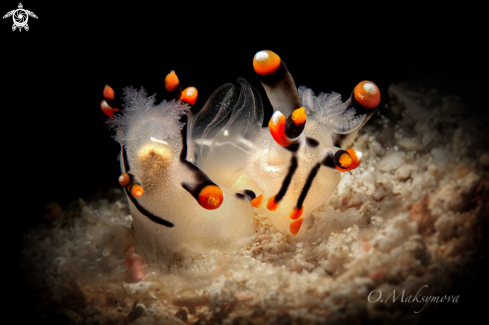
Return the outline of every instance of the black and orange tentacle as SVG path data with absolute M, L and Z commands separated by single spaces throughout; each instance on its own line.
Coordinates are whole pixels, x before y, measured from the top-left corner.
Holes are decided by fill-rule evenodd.
M 364 80 L 356 85 L 350 97 L 346 102 L 348 108 L 355 107 L 355 116 L 366 115 L 366 117 L 362 124 L 354 131 L 348 134 L 341 134 L 333 133 L 332 135 L 333 145 L 344 149 L 353 139 L 357 133 L 357 132 L 370 118 L 375 112 L 380 102 L 381 97 L 379 89 L 376 84 L 368 80 Z
M 181 131 L 182 139 L 182 149 L 180 155 L 180 162 L 192 173 L 192 179 L 188 182 L 181 182 L 182 187 L 192 195 L 202 207 L 209 210 L 213 210 L 219 208 L 224 199 L 222 190 L 213 182 L 210 179 L 200 168 L 190 162 L 186 159 L 188 147 L 187 144 L 187 124 L 186 122 L 187 118 L 185 114 L 182 118 L 182 122 L 185 123 Z
M 277 54 L 268 50 L 264 50 L 256 53 L 253 60 L 253 66 L 256 73 L 257 73 L 270 101 L 274 111 L 280 110 L 286 115 L 290 115 L 293 111 L 301 106 L 300 100 L 298 94 L 296 85 L 285 64 Z
M 269 198 L 267 204 L 267 209 L 271 211 L 275 211 L 278 207 L 279 202 L 282 200 L 286 193 L 291 182 L 293 176 L 298 167 L 298 160 L 296 156 L 292 154 L 289 170 L 287 174 L 282 183 L 281 187 L 279 191 L 276 195 Z

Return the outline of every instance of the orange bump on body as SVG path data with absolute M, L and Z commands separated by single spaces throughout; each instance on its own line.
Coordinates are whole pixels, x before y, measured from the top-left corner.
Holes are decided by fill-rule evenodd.
M 189 103 L 190 105 L 194 105 L 196 101 L 198 93 L 196 88 L 194 87 L 187 87 L 182 93 L 180 100 Z
M 362 156 L 362 152 L 354 150 L 355 149 L 351 148 L 346 150 L 350 155 L 351 159 L 351 163 L 349 167 L 346 169 L 342 169 L 344 170 L 338 169 L 344 172 L 352 170 L 356 168 L 361 164 Z
M 343 168 L 347 168 L 351 166 L 352 160 L 351 156 L 347 153 L 345 153 L 341 155 L 339 159 L 340 166 Z
M 275 211 L 278 207 L 279 206 L 277 202 L 275 200 L 275 196 L 273 196 L 269 198 L 267 202 L 267 206 L 266 206 L 269 211 Z
M 137 198 L 141 197 L 143 195 L 144 191 L 142 187 L 138 184 L 135 184 L 131 186 L 130 191 L 133 196 Z
M 262 202 L 263 198 L 263 194 L 260 194 L 260 195 L 256 197 L 251 201 L 251 205 L 256 208 L 259 208 Z
M 106 85 L 105 86 L 103 91 L 103 95 L 106 100 L 113 100 L 115 95 L 115 93 L 113 89 L 110 86 Z
M 279 68 L 281 61 L 280 57 L 275 53 L 271 51 L 267 50 L 263 50 L 256 53 L 253 60 L 253 65 L 255 72 L 261 75 L 266 75 L 274 73 Z
M 296 235 L 299 231 L 301 227 L 302 223 L 304 219 L 305 218 L 300 218 L 291 222 L 290 225 L 289 229 L 291 233 L 291 234 Z
M 219 208 L 223 201 L 223 192 L 218 186 L 214 185 L 206 185 L 200 192 L 198 197 L 198 201 L 200 205 L 204 208 L 208 210 L 213 210 Z
M 306 112 L 304 107 L 297 108 L 299 109 L 294 110 L 291 117 L 294 122 L 295 125 L 300 125 L 305 123 L 307 119 L 307 117 Z
M 125 186 L 124 187 L 129 185 L 130 183 L 130 178 L 129 174 L 126 173 L 122 173 L 124 174 L 120 175 L 119 179 L 118 179 L 121 186 Z
M 285 147 L 290 146 L 291 142 L 286 136 L 284 132 L 285 125 L 286 123 L 286 119 L 284 115 L 279 111 L 276 111 L 272 116 L 269 122 L 269 129 L 272 136 L 276 142 L 280 145 Z
M 110 117 L 112 117 L 115 111 L 116 112 L 120 110 L 116 109 L 115 109 L 110 106 L 106 101 L 107 100 L 103 100 L 101 103 L 101 108 L 104 113 L 105 114 Z
M 179 79 L 178 78 L 173 69 L 166 77 L 165 80 L 165 87 L 166 91 L 171 92 L 177 89 L 180 85 Z
M 294 208 L 292 212 L 290 213 L 289 218 L 295 220 L 301 217 L 304 209 L 303 205 L 300 209 L 298 208 Z
M 354 89 L 354 97 L 357 102 L 361 104 L 364 108 L 371 109 L 376 108 L 380 101 L 380 92 L 376 84 L 370 81 L 366 80 L 359 83 Z

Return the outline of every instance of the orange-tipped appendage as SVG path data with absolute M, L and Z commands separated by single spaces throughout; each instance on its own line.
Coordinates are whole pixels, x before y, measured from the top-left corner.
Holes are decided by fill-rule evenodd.
M 301 227 L 302 223 L 304 219 L 305 218 L 300 218 L 291 222 L 290 225 L 289 229 L 291 233 L 291 234 L 296 235 L 299 231 Z
M 196 101 L 198 94 L 197 89 L 194 87 L 187 87 L 182 93 L 180 100 L 189 103 L 190 105 L 194 105 Z
M 115 95 L 115 93 L 113 89 L 110 86 L 106 85 L 105 86 L 103 91 L 103 95 L 106 100 L 113 100 Z
M 220 207 L 223 201 L 223 192 L 218 186 L 214 185 L 208 185 L 202 189 L 199 194 L 198 199 L 199 204 L 204 208 L 208 210 L 212 210 L 216 209 Z
M 131 186 L 130 191 L 133 196 L 137 198 L 141 197 L 143 195 L 144 191 L 142 187 L 138 184 L 135 184 Z
M 121 174 L 118 180 L 121 186 L 125 186 L 123 187 L 130 185 L 130 178 L 129 174 L 125 173 Z
M 303 206 L 300 208 L 295 207 L 291 213 L 290 212 L 289 218 L 295 220 L 301 217 L 303 213 L 304 208 Z
M 263 194 L 260 194 L 260 195 L 256 197 L 251 201 L 251 205 L 255 208 L 259 208 L 263 200 Z
M 305 123 L 307 119 L 307 117 L 306 112 L 304 107 L 300 107 L 292 112 L 292 116 L 291 117 L 295 125 L 301 125 Z
M 346 150 L 350 155 L 351 159 L 351 165 L 346 169 L 340 171 L 348 171 L 352 170 L 356 168 L 361 164 L 362 158 L 362 152 L 354 150 L 355 149 L 351 148 Z
M 105 114 L 110 117 L 112 117 L 115 111 L 116 112 L 120 110 L 116 109 L 115 109 L 110 106 L 106 101 L 107 100 L 103 100 L 101 103 L 101 108 L 104 113 Z
M 175 91 L 180 85 L 179 79 L 178 78 L 174 71 L 173 70 L 166 76 L 165 81 L 165 87 L 166 91 L 171 92 Z
M 276 111 L 272 116 L 269 122 L 269 129 L 272 136 L 276 142 L 280 145 L 285 147 L 289 146 L 292 142 L 287 138 L 284 132 L 285 122 L 286 124 L 286 119 L 284 115 L 279 111 Z
M 274 73 L 279 68 L 281 61 L 280 57 L 275 53 L 271 51 L 267 50 L 263 50 L 256 53 L 253 60 L 253 65 L 255 72 L 261 75 L 266 75 Z
M 277 202 L 275 200 L 275 196 L 273 196 L 268 199 L 267 204 L 266 206 L 269 211 L 275 211 L 278 207 L 279 206 Z
M 352 160 L 350 155 L 348 152 L 348 151 L 341 155 L 339 161 L 341 169 L 342 168 L 347 168 L 351 166 L 351 164 Z
M 365 108 L 370 109 L 376 108 L 380 101 L 380 92 L 376 84 L 370 81 L 366 80 L 361 82 L 355 87 L 353 92 L 355 100 L 361 105 Z

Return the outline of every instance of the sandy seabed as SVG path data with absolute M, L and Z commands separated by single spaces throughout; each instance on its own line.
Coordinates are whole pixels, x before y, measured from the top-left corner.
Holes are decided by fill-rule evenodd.
M 354 323 L 369 322 L 407 324 L 417 322 L 431 309 L 443 304 L 458 304 L 464 297 L 452 287 L 455 280 L 470 273 L 468 269 L 482 258 L 485 239 L 483 229 L 489 218 L 489 147 L 489 132 L 485 127 L 487 119 L 461 117 L 467 108 L 456 96 L 439 96 L 435 90 L 402 84 L 389 86 L 389 100 L 361 131 L 352 147 L 364 153 L 361 167 L 342 175 L 342 180 L 331 200 L 313 214 L 314 222 L 297 236 L 286 236 L 275 230 L 265 215 L 255 215 L 258 226 L 256 237 L 251 245 L 216 255 L 206 252 L 192 258 L 180 259 L 170 266 L 155 262 L 157 258 L 146 252 L 136 252 L 142 256 L 146 281 L 133 284 L 125 263 L 127 250 L 134 242 L 127 203 L 120 188 L 101 193 L 98 199 L 87 202 L 81 199 L 63 210 L 56 204 L 50 204 L 46 217 L 51 223 L 35 228 L 27 237 L 23 257 L 33 286 L 43 293 L 39 306 L 40 315 L 50 308 L 71 324 L 301 324 Z

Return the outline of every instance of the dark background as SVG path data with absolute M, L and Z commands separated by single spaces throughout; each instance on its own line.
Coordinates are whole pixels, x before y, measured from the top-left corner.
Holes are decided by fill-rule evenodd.
M 347 98 L 355 84 L 364 79 L 375 81 L 385 97 L 389 83 L 404 80 L 422 80 L 446 93 L 457 93 L 476 110 L 487 110 L 485 95 L 489 85 L 487 81 L 487 53 L 483 48 L 487 38 L 480 7 L 424 7 L 402 2 L 382 7 L 372 2 L 361 5 L 306 1 L 297 1 L 290 5 L 275 1 L 229 1 L 222 5 L 201 2 L 197 4 L 176 1 L 154 4 L 135 1 L 129 5 L 118 2 L 90 3 L 86 2 L 62 2 L 49 4 L 31 0 L 23 2 L 24 8 L 34 12 L 39 18 L 29 18 L 30 31 L 12 32 L 12 18 L 0 20 L 1 90 L 3 185 L 1 190 L 4 204 L 2 246 L 6 254 L 3 263 L 3 278 L 21 285 L 10 292 L 17 307 L 10 309 L 21 318 L 30 316 L 32 309 L 28 287 L 19 266 L 23 235 L 43 220 L 46 204 L 56 202 L 62 206 L 79 197 L 86 198 L 102 187 L 117 186 L 119 171 L 116 159 L 119 148 L 104 123 L 106 117 L 99 108 L 104 84 L 112 85 L 118 98 L 124 86 L 145 87 L 149 93 L 162 93 L 162 83 L 169 70 L 175 70 L 184 87 L 196 86 L 200 95 L 193 110 L 198 110 L 219 85 L 244 77 L 266 97 L 252 68 L 253 54 L 262 49 L 274 50 L 285 61 L 297 85 L 305 85 L 318 92 L 338 91 Z M 452 320 L 482 312 L 480 303 L 473 294 L 480 285 L 466 279 L 458 286 L 465 291 L 460 305 L 442 306 L 442 311 L 432 314 L 430 320 Z M 17 8 L 19 0 L 6 0 L 0 4 L 0 15 Z M 476 269 L 486 272 L 485 266 L 477 265 Z

